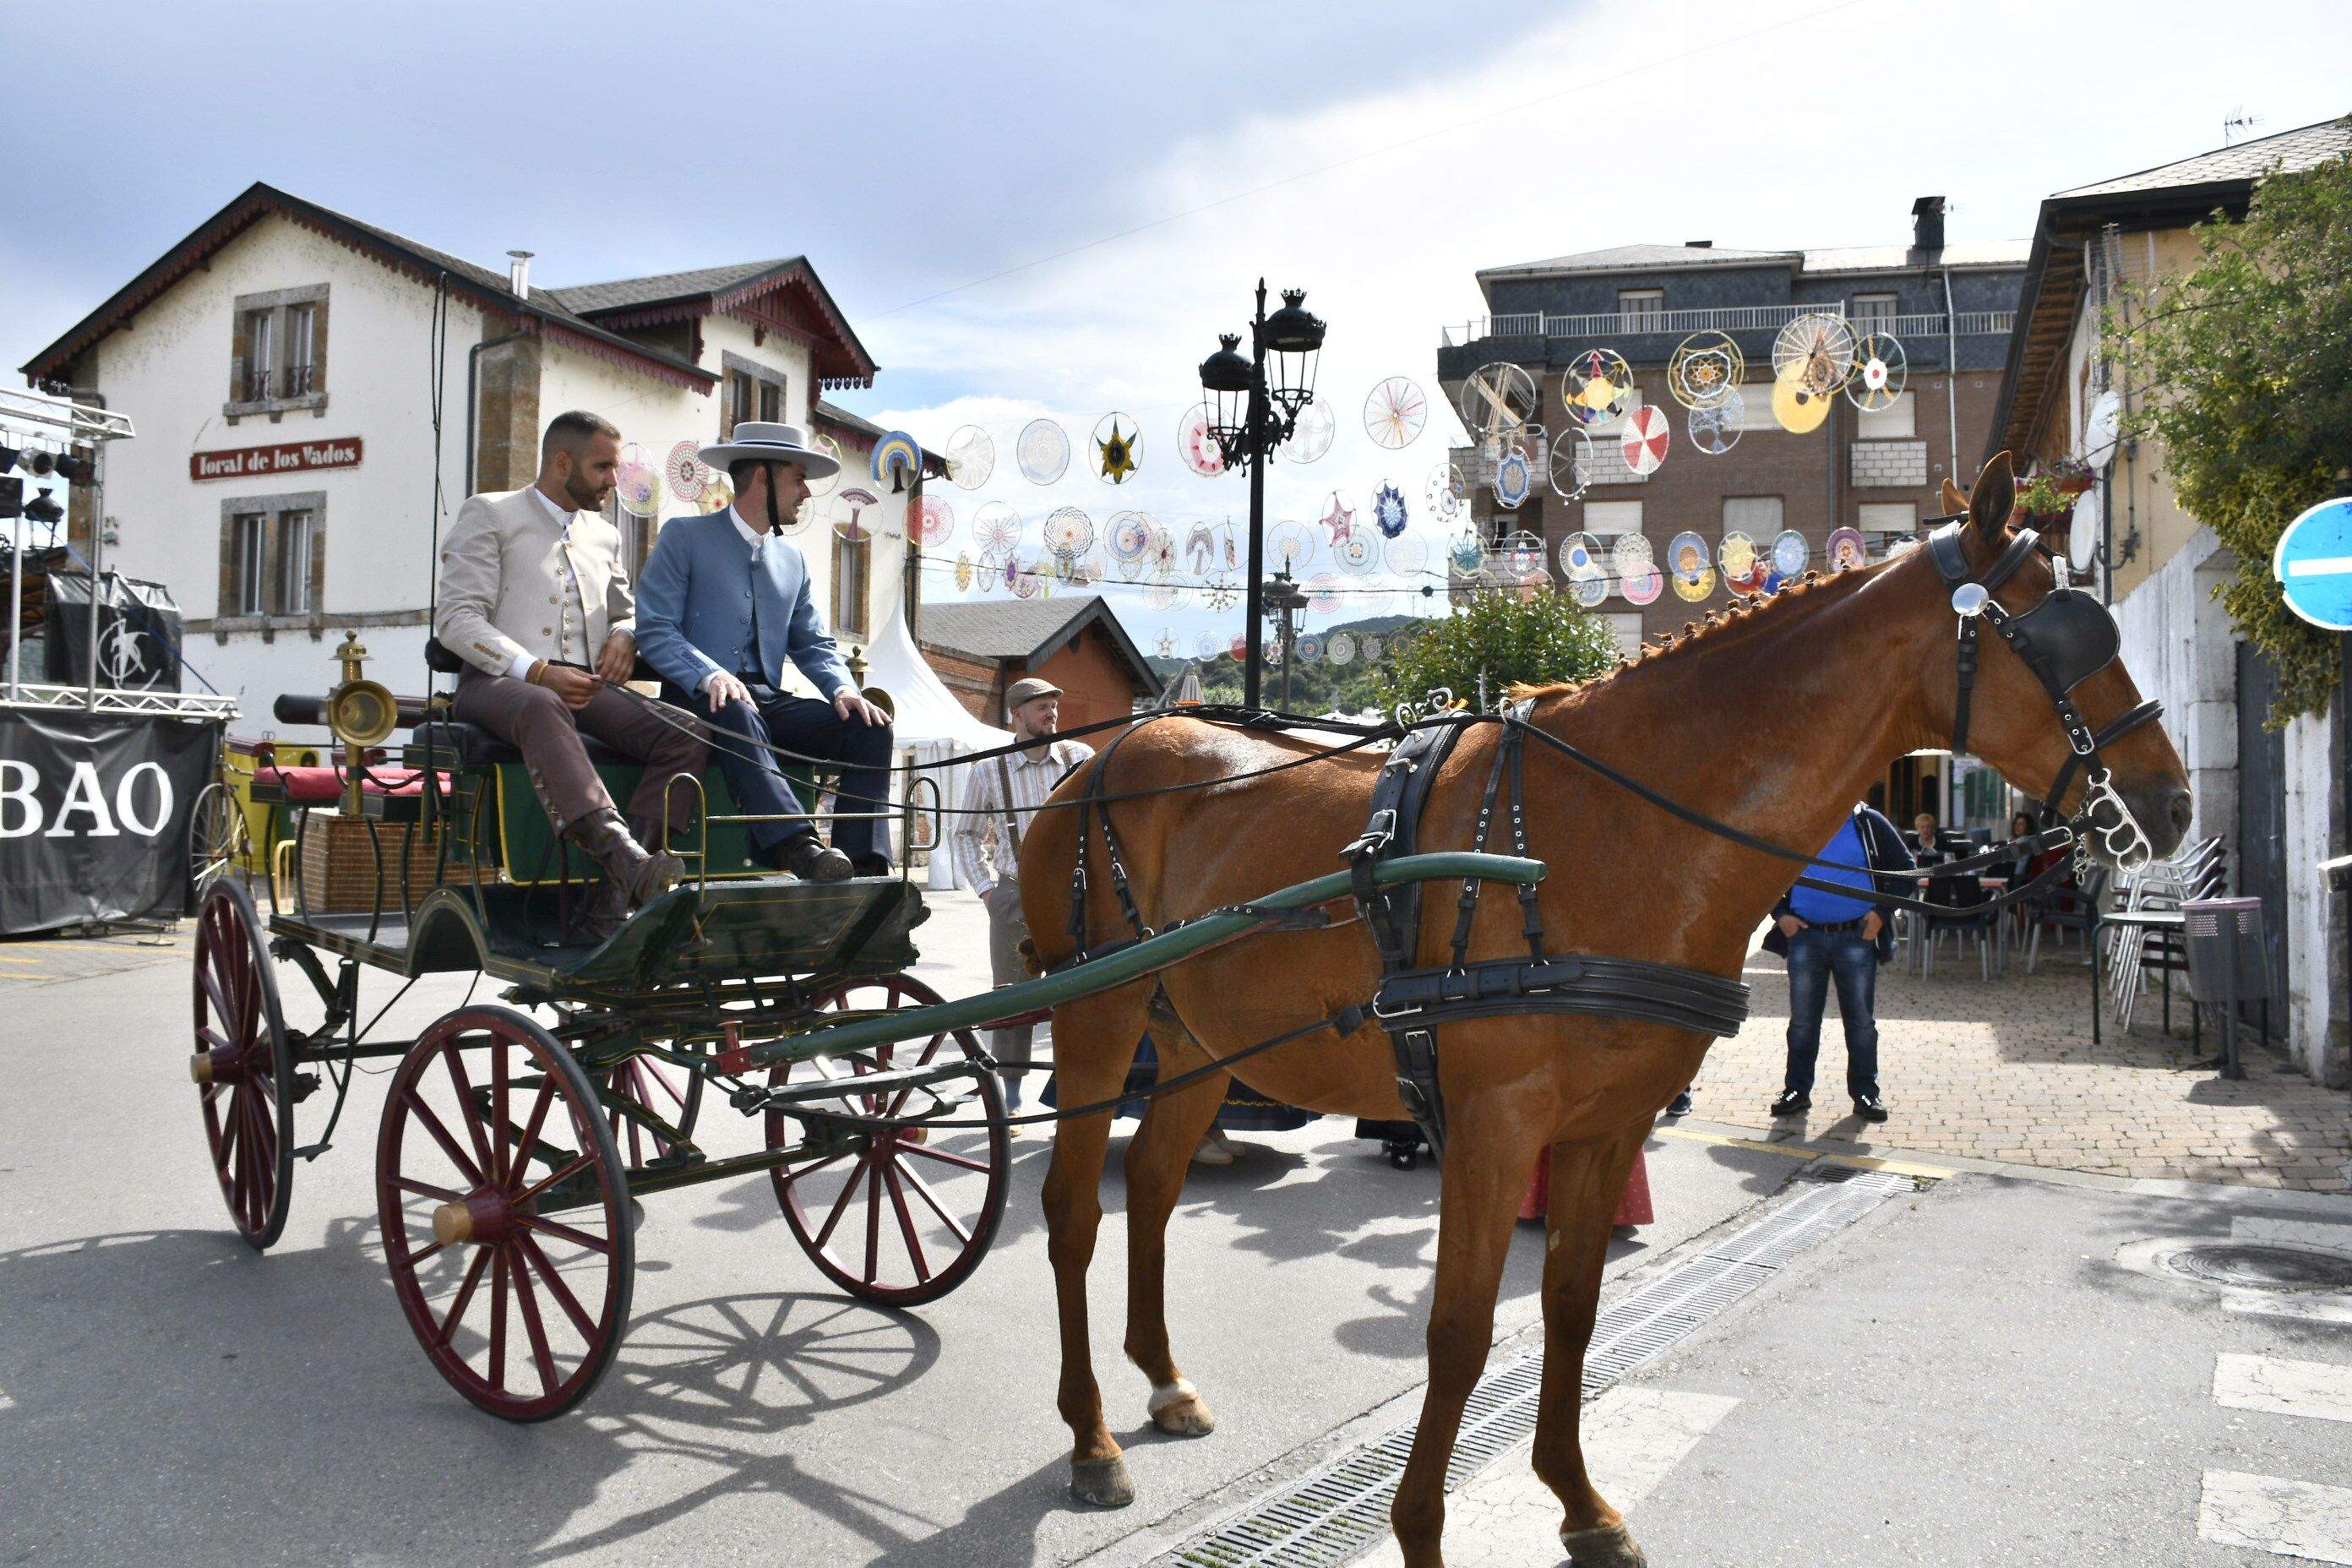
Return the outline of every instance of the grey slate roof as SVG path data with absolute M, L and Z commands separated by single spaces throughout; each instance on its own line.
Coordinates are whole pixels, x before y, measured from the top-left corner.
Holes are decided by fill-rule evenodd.
M 1956 243 L 1931 256 L 1900 245 L 1786 250 L 1752 250 L 1707 246 L 1635 244 L 1557 257 L 1548 259 L 1480 269 L 1475 275 L 1481 282 L 1500 278 L 1643 272 L 1688 268 L 1784 266 L 1810 274 L 1852 271 L 1892 271 L 1926 266 L 1978 267 L 2023 267 L 2031 243 L 2021 239 Z
M 1793 264 L 1801 259 L 1801 252 L 1780 250 L 1744 250 L 1682 245 L 1634 244 L 1482 269 L 1475 275 L 1481 279 L 1505 276 L 1571 272 L 1612 272 L 1696 266 L 1719 266 L 1778 262 Z
M 2287 172 L 2296 172 L 2352 154 L 2352 116 L 2312 124 L 2216 150 L 2089 185 L 2056 192 L 2051 199 L 2060 201 L 2170 190 L 2257 179 L 2277 166 Z
M 686 271 L 565 287 L 551 290 L 569 310 L 590 313 L 630 308 L 667 300 L 723 292 L 759 276 L 805 263 L 802 256 L 698 268 Z

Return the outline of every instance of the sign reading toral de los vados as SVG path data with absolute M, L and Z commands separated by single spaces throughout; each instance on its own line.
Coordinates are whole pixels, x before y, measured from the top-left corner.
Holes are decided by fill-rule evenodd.
M 360 437 L 195 452 L 191 455 L 191 479 L 196 480 L 262 478 L 305 471 L 354 467 L 360 463 L 363 446 Z

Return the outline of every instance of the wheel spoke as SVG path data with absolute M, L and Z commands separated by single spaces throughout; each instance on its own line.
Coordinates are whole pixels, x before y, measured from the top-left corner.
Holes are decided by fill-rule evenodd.
M 533 1199 L 552 1185 L 593 1164 L 596 1157 L 593 1152 L 579 1156 L 571 1163 L 554 1171 L 530 1187 L 515 1195 L 509 1202 L 518 1206 Z
M 516 1289 L 518 1302 L 524 1323 L 533 1361 L 541 1379 L 542 1394 L 552 1394 L 560 1382 L 541 1318 L 529 1268 L 517 1261 L 509 1265 L 509 1271 Z
M 587 1313 L 537 1243 L 527 1234 L 520 1234 L 515 1239 L 528 1263 L 535 1268 L 551 1294 L 564 1310 L 583 1340 L 592 1349 L 599 1338 L 594 1321 Z
M 427 1131 L 470 1184 L 479 1186 L 485 1182 L 482 1173 L 468 1159 L 436 1115 L 413 1087 L 403 1090 L 403 1100 L 412 1114 Z
M 845 1148 L 811 1163 L 782 1172 L 782 1178 L 788 1185 L 824 1169 L 852 1152 Z
M 867 1228 L 864 1278 L 869 1285 L 879 1279 L 878 1256 L 880 1227 L 882 1216 L 881 1188 L 882 1160 L 870 1157 L 867 1163 Z
M 394 1178 L 394 1185 L 400 1190 L 420 1196 L 433 1198 L 446 1202 L 463 1202 L 465 1194 L 404 1176 Z
M 436 1329 L 436 1340 L 444 1346 L 448 1345 L 492 1257 L 492 1249 L 483 1247 L 478 1249 L 448 1312 Z
M 442 1047 L 441 1054 L 457 1093 L 459 1107 L 482 1171 L 486 1173 L 495 1169 L 495 1160 L 480 1111 L 475 1100 L 471 1084 L 462 1064 L 459 1042 L 462 1037 L 454 1037 Z M 504 1055 L 505 1042 L 493 1034 L 490 1048 L 500 1056 Z M 503 1137 L 503 1125 L 499 1131 Z
M 992 1169 L 992 1163 L 926 1145 L 910 1145 L 903 1146 L 902 1152 L 907 1155 L 926 1158 L 958 1167 L 985 1173 Z
M 507 1168 L 511 1152 L 503 1142 L 505 1133 L 509 1125 L 509 1075 L 507 1052 L 503 1040 L 493 1046 L 492 1082 L 492 1124 L 498 1131 L 502 1142 L 490 1162 L 489 1173 L 494 1184 L 502 1186 L 507 1183 L 509 1173 Z
M 823 1227 L 814 1238 L 814 1247 L 821 1250 L 825 1245 L 851 1198 L 855 1195 L 860 1175 L 865 1172 L 870 1161 L 871 1148 L 860 1154 L 857 1163 L 853 1168 Z
M 555 1093 L 553 1075 L 550 1074 L 541 1078 L 539 1093 L 520 1140 L 514 1146 L 514 1156 L 509 1161 L 504 1184 L 511 1188 L 528 1168 L 530 1152 L 534 1148 Z
M 489 1339 L 489 1382 L 494 1389 L 504 1392 L 506 1388 L 508 1258 L 503 1248 L 485 1248 L 494 1255 L 491 1274 L 491 1324 Z
M 910 1165 L 901 1161 L 895 1163 L 895 1175 L 913 1184 L 918 1194 L 964 1245 L 969 1246 L 971 1240 L 971 1233 L 943 1205 L 932 1189 Z
M 537 1215 L 515 1214 L 512 1217 L 513 1223 L 527 1230 L 535 1231 L 558 1237 L 590 1251 L 602 1255 L 609 1255 L 613 1248 L 609 1238 L 597 1237 L 590 1233 Z
M 919 1283 L 929 1281 L 930 1274 L 895 1166 L 877 1162 L 877 1167 L 887 1185 L 896 1215 Z

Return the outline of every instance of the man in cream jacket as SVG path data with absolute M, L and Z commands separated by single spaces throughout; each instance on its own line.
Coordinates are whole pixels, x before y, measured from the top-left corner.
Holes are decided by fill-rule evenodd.
M 691 827 L 695 791 L 666 788 L 677 773 L 701 774 L 708 752 L 688 714 L 609 689 L 630 677 L 635 656 L 634 596 L 618 531 L 599 514 L 614 486 L 620 441 L 617 428 L 594 414 L 572 412 L 557 416 L 544 433 L 538 479 L 523 490 L 468 497 L 442 544 L 435 633 L 444 648 L 466 661 L 452 704 L 455 717 L 493 733 L 520 751 L 535 790 L 557 830 L 581 846 L 606 873 L 582 918 L 590 937 L 600 940 L 617 928 L 628 909 L 662 892 L 683 873 L 678 858 L 644 847 L 665 814 L 674 833 Z M 646 764 L 625 822 L 583 750 L 582 732 Z

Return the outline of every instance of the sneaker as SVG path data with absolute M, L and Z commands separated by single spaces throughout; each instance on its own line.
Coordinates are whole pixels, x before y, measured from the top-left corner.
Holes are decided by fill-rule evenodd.
M 1855 1097 L 1853 1102 L 1854 1113 L 1864 1121 L 1875 1123 L 1887 1121 L 1890 1113 L 1881 1099 L 1874 1095 Z
M 1785 1090 L 1772 1102 L 1770 1115 L 1776 1119 L 1797 1115 L 1811 1110 L 1811 1104 L 1809 1094 L 1796 1090 Z
M 1191 1157 L 1191 1163 L 1207 1166 L 1225 1166 L 1234 1163 L 1237 1153 L 1236 1146 L 1220 1131 L 1213 1129 Z
M 1685 1089 L 1675 1096 L 1664 1113 L 1667 1118 L 1679 1118 L 1690 1114 L 1693 1110 L 1693 1097 L 1689 1090 Z

